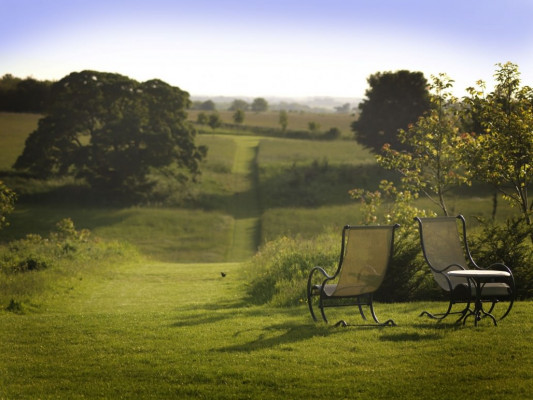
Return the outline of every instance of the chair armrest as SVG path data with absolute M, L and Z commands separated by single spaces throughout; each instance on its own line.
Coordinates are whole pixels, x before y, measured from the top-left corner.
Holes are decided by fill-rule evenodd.
M 336 276 L 332 276 L 327 273 L 322 267 L 317 266 L 317 267 L 312 268 L 309 274 L 307 285 L 308 294 L 310 292 L 311 288 L 313 275 L 317 272 L 320 272 L 325 278 L 322 283 L 322 287 L 324 286 L 327 281 L 332 279 Z
M 511 270 L 509 267 L 502 263 L 494 263 L 494 264 L 489 265 L 487 269 L 492 270 L 499 270 L 508 272 L 512 275 L 513 275 Z
M 459 264 L 450 264 L 445 268 L 437 272 L 443 273 L 447 272 L 451 267 L 458 267 L 463 270 L 465 270 L 467 269 L 463 266 Z
M 326 281 L 334 278 L 334 276 L 330 276 L 322 267 L 318 266 L 313 268 L 312 268 L 309 274 L 309 278 L 308 281 L 310 281 L 314 273 L 318 271 L 319 272 L 324 276 Z

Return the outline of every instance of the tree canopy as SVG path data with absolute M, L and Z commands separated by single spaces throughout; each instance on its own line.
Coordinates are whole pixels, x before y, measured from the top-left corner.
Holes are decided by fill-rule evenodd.
M 137 193 L 148 191 L 151 186 L 148 176 L 153 170 L 173 166 L 180 171 L 175 177 L 186 181 L 187 175 L 198 173 L 199 162 L 206 153 L 206 149 L 195 145 L 195 129 L 187 122 L 185 109 L 190 105 L 189 94 L 160 80 L 151 80 L 141 83 L 122 75 L 92 71 L 74 72 L 52 85 L 48 113 L 39 122 L 38 128 L 27 139 L 24 150 L 15 163 L 14 168 L 26 170 L 42 178 L 69 175 L 85 179 L 92 187 L 125 193 Z
M 239 110 L 246 111 L 249 109 L 249 104 L 245 101 L 241 99 L 235 99 L 229 108 L 230 111 L 235 111 Z
M 444 215 L 448 215 L 448 210 L 445 198 L 446 193 L 452 189 L 462 184 L 469 184 L 470 180 L 464 171 L 461 154 L 458 150 L 460 123 L 457 100 L 450 92 L 453 81 L 443 74 L 432 77 L 430 99 L 432 108 L 414 124 L 410 124 L 408 130 L 399 130 L 399 140 L 410 147 L 410 151 L 399 151 L 388 144 L 384 144 L 382 154 L 376 156 L 378 163 L 387 169 L 394 170 L 400 173 L 402 189 L 413 194 L 413 198 L 418 198 L 419 193 L 423 194 L 435 204 L 440 207 Z
M 251 105 L 251 110 L 257 112 L 267 111 L 268 109 L 268 103 L 266 99 L 260 97 L 254 99 Z
M 32 78 L 21 79 L 9 74 L 5 74 L 0 80 L 0 110 L 14 112 L 33 112 L 40 113 L 44 111 L 48 103 L 50 95 L 50 88 L 52 84 L 50 81 L 39 81 Z
M 379 72 L 372 75 L 367 80 L 370 87 L 365 93 L 366 97 L 359 105 L 360 113 L 358 120 L 354 121 L 351 126 L 359 143 L 377 153 L 379 152 L 384 144 L 388 143 L 393 147 L 400 150 L 407 148 L 407 144 L 401 142 L 398 137 L 398 129 L 408 129 L 409 124 L 416 122 L 419 117 L 430 108 L 429 93 L 427 87 L 427 81 L 422 72 L 413 72 L 403 70 L 395 72 Z
M 469 97 L 465 98 L 466 108 L 466 120 L 471 122 L 472 130 L 468 135 L 463 135 L 462 149 L 465 161 L 474 177 L 495 186 L 512 204 L 518 205 L 529 226 L 533 224 L 532 214 L 533 205 L 528 196 L 528 190 L 533 184 L 533 88 L 526 86 L 520 86 L 520 75 L 517 64 L 509 63 L 498 65 L 499 69 L 495 73 L 496 85 L 492 93 L 485 93 L 485 83 L 478 80 L 478 88 L 468 88 Z

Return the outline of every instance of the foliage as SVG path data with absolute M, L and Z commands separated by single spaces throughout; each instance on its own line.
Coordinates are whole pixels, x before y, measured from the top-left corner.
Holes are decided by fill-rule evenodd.
M 215 111 L 216 109 L 216 104 L 211 100 L 207 100 L 203 102 L 196 102 L 193 104 L 193 108 L 198 110 L 209 111 Z
M 14 210 L 14 206 L 16 198 L 16 194 L 9 188 L 0 180 L 0 229 L 1 229 L 8 224 L 7 219 L 6 221 L 6 216 Z
M 337 127 L 333 127 L 328 130 L 328 131 L 324 133 L 323 137 L 327 140 L 336 140 L 340 138 L 341 136 L 341 132 Z
M 430 104 L 426 80 L 423 73 L 403 70 L 395 72 L 379 72 L 372 75 L 368 78 L 369 88 L 365 93 L 366 97 L 359 105 L 360 115 L 358 119 L 352 123 L 351 127 L 357 141 L 374 152 L 379 152 L 385 143 L 389 143 L 392 147 L 400 150 L 408 148 L 407 144 L 400 141 L 397 135 L 399 129 L 407 129 L 408 125 L 415 122 L 422 114 L 430 108 Z
M 115 241 L 103 241 L 92 236 L 87 229 L 76 230 L 71 219 L 67 218 L 58 222 L 54 230 L 49 233 L 47 237 L 36 234 L 28 234 L 25 238 L 9 242 L 4 247 L 0 247 L 0 303 L 8 304 L 6 310 L 18 313 L 23 313 L 27 304 L 36 302 L 36 298 L 47 292 L 53 293 L 55 287 L 71 279 L 83 269 L 89 270 L 93 266 L 129 259 L 131 261 L 138 257 L 137 253 L 133 248 Z
M 214 130 L 219 127 L 220 127 L 221 123 L 220 117 L 218 113 L 216 112 L 214 112 L 209 115 L 207 124 Z
M 340 244 L 337 235 L 323 234 L 315 238 L 309 239 L 282 237 L 265 244 L 252 259 L 247 267 L 249 279 L 251 282 L 247 292 L 254 304 L 268 304 L 278 306 L 288 306 L 297 305 L 306 301 L 306 280 L 310 270 L 317 265 L 323 266 L 333 274 L 336 262 L 338 262 Z
M 199 112 L 197 116 L 197 122 L 198 124 L 207 125 L 209 121 L 209 118 L 207 114 L 203 112 Z
M 452 81 L 442 73 L 439 77 L 432 76 L 433 82 L 430 88 L 435 92 L 430 95 L 432 107 L 428 113 L 409 126 L 408 131 L 400 130 L 398 137 L 408 150 L 398 151 L 389 144 L 383 145 L 383 154 L 376 156 L 378 163 L 385 168 L 398 171 L 401 175 L 401 181 L 402 187 L 416 198 L 421 192 L 434 203 L 440 207 L 445 216 L 449 214 L 445 199 L 446 193 L 461 184 L 470 184 L 469 178 L 463 171 L 462 154 L 458 151 L 460 138 L 458 133 L 459 119 L 456 100 L 449 91 L 452 86 Z
M 70 255 L 78 251 L 79 246 L 93 241 L 88 230 L 77 231 L 72 220 L 67 218 L 60 221 L 56 224 L 56 229 L 49 234 L 48 238 L 44 238 L 36 234 L 29 234 L 23 239 L 17 240 L 9 243 L 6 250 L 0 259 L 0 271 L 4 273 L 19 273 L 46 269 L 54 266 L 57 260 Z
M 184 181 L 188 179 L 187 173 L 197 174 L 200 160 L 205 156 L 206 149 L 194 146 L 195 131 L 186 120 L 185 108 L 189 105 L 189 94 L 158 80 L 153 80 L 140 83 L 121 75 L 91 71 L 70 74 L 52 86 L 52 101 L 47 115 L 39 121 L 39 128 L 28 137 L 24 151 L 15 164 L 15 168 L 25 170 L 42 177 L 73 175 L 86 179 L 92 187 L 112 193 L 144 194 L 152 185 L 147 177 L 152 171 L 174 164 L 181 169 L 180 175 L 174 178 Z
M 246 101 L 239 99 L 235 99 L 229 108 L 230 111 L 235 111 L 239 110 L 246 111 L 248 110 L 250 106 Z
M 29 77 L 24 79 L 18 78 L 10 74 L 6 74 L 0 78 L 0 110 L 12 112 L 28 112 L 41 113 L 47 108 L 50 97 L 50 93 L 52 82 L 48 81 L 39 81 Z
M 288 125 L 288 114 L 286 110 L 280 110 L 279 115 L 279 123 L 281 126 L 283 132 L 285 132 Z
M 245 113 L 243 109 L 236 109 L 233 115 L 233 121 L 238 124 L 242 124 L 244 121 L 245 117 Z
M 312 121 L 308 123 L 308 128 L 311 132 L 315 133 L 315 132 L 319 131 L 320 127 L 320 124 L 316 122 Z
M 523 218 L 514 218 L 509 220 L 504 224 L 496 224 L 492 221 L 481 219 L 483 228 L 480 232 L 472 236 L 469 245 L 473 258 L 480 267 L 486 267 L 494 263 L 504 263 L 513 271 L 519 299 L 531 298 L 533 295 L 533 263 L 533 246 L 528 238 L 533 234 L 533 227 L 527 224 Z
M 251 105 L 251 110 L 255 112 L 264 112 L 268 110 L 268 102 L 263 98 L 259 97 L 254 99 Z
M 517 65 L 510 63 L 498 64 L 499 68 L 495 73 L 496 85 L 492 93 L 485 94 L 485 82 L 478 81 L 478 88 L 468 88 L 470 97 L 464 98 L 467 107 L 465 116 L 477 130 L 468 135 L 464 135 L 461 149 L 464 155 L 464 159 L 473 175 L 478 179 L 492 184 L 512 203 L 518 206 L 523 216 L 529 224 L 533 224 L 532 218 L 533 204 L 528 197 L 528 190 L 533 183 L 533 88 L 526 86 L 520 86 L 520 74 Z

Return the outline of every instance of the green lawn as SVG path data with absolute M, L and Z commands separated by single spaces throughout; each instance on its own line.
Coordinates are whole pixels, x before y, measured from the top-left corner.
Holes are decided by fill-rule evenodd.
M 290 309 L 250 306 L 244 295 L 245 281 L 241 274 L 241 264 L 181 264 L 145 262 L 131 265 L 116 265 L 110 269 L 83 277 L 76 286 L 55 294 L 42 304 L 36 312 L 24 316 L 0 311 L 0 398 L 10 399 L 193 398 L 329 399 L 334 398 L 369 399 L 447 399 L 454 398 L 527 399 L 533 386 L 533 324 L 529 316 L 533 310 L 533 302 L 518 302 L 508 318 L 496 327 L 484 319 L 477 328 L 469 321 L 465 327 L 441 324 L 417 316 L 426 307 L 434 308 L 445 304 L 376 304 L 378 317 L 396 319 L 397 327 L 371 328 L 356 327 L 340 328 L 312 322 L 305 305 Z M 345 317 L 349 309 L 344 308 L 331 318 Z M 360 322 L 354 312 L 349 321 Z M 221 270 L 228 274 L 224 279 L 220 274 Z

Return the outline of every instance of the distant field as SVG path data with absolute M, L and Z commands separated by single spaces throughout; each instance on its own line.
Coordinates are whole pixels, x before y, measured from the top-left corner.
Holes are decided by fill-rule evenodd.
M 328 113 L 289 112 L 287 130 L 307 131 L 309 128 L 309 122 L 314 122 L 320 125 L 320 131 L 326 131 L 334 127 L 338 128 L 341 132 L 343 137 L 348 138 L 353 138 L 353 133 L 350 127 L 355 118 L 352 114 Z M 242 125 L 249 126 L 268 127 L 276 129 L 280 129 L 279 118 L 279 111 L 271 111 L 256 113 L 258 112 L 247 111 Z M 234 123 L 232 116 L 234 112 L 230 111 L 219 111 L 222 122 L 227 123 Z M 188 112 L 190 121 L 196 121 L 198 114 L 202 111 L 194 110 Z M 203 112 L 209 115 L 209 111 L 203 111 Z
M 36 114 L 29 114 L 7 113 L 0 112 L 0 170 L 10 169 L 23 150 L 25 141 L 28 134 L 37 128 L 37 122 L 41 116 Z

